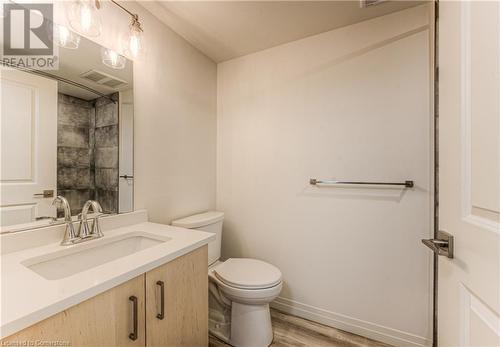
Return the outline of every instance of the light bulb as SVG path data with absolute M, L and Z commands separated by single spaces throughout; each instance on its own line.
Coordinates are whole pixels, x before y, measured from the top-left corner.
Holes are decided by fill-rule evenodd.
M 59 26 L 59 44 L 60 42 L 61 46 L 65 46 L 67 44 L 69 36 L 69 31 L 66 27 L 62 26 Z
M 110 60 L 112 65 L 115 66 L 116 66 L 116 65 L 118 58 L 118 54 L 114 51 L 110 51 L 109 54 Z
M 91 17 L 92 16 L 90 8 L 86 5 L 83 5 L 80 12 L 80 20 L 82 28 L 85 31 L 89 31 L 89 28 L 90 30 L 92 20 Z
M 96 37 L 100 35 L 101 31 L 101 21 L 96 6 L 97 2 L 94 0 L 79 0 L 75 1 L 67 2 L 66 7 L 66 12 L 70 26 L 77 32 L 87 36 Z
M 139 35 L 131 34 L 130 39 L 130 52 L 133 57 L 137 57 L 139 54 L 141 47 L 141 42 L 140 37 Z

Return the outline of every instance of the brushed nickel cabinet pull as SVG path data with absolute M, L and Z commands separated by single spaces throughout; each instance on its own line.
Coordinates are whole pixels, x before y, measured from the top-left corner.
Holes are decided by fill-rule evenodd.
M 136 296 L 130 296 L 128 301 L 132 301 L 133 305 L 133 332 L 129 334 L 129 338 L 134 341 L 137 340 L 138 336 L 138 300 Z
M 159 312 L 156 316 L 159 320 L 163 320 L 164 318 L 164 308 L 165 310 L 164 303 L 165 305 L 164 298 L 164 282 L 162 281 L 157 281 L 156 284 L 157 285 L 160 287 L 160 314 Z

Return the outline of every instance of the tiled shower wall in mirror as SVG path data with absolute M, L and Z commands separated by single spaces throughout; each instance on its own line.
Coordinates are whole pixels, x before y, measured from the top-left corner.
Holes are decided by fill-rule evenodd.
M 94 166 L 95 192 L 94 199 L 101 203 L 104 212 L 109 213 L 118 213 L 118 197 L 119 155 L 118 146 L 119 142 L 118 113 L 118 92 L 111 96 L 112 100 L 105 98 L 100 98 L 95 101 L 94 152 Z
M 118 102 L 118 92 L 106 98 L 104 97 L 89 101 L 58 93 L 58 113 L 57 194 L 63 196 L 69 201 L 73 215 L 79 214 L 86 200 L 93 199 L 100 202 L 105 213 L 117 213 L 118 207 Z M 58 211 L 59 217 L 62 211 Z

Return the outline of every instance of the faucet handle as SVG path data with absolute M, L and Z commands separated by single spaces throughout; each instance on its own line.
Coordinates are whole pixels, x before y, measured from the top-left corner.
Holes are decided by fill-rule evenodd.
M 104 236 L 101 230 L 99 220 L 99 216 L 103 214 L 101 213 L 102 214 L 98 214 L 95 216 L 92 228 L 91 234 L 96 237 L 102 237 Z
M 78 216 L 78 220 L 80 221 L 77 235 L 82 239 L 92 236 L 90 231 L 86 217 L 84 219 L 82 213 L 79 213 Z
M 82 227 L 87 229 L 83 229 L 87 238 L 89 236 L 98 238 L 103 236 L 100 226 L 99 221 L 99 216 L 103 214 L 103 211 L 101 206 L 97 201 L 93 200 L 88 200 L 85 204 L 82 211 Z M 87 220 L 87 215 L 90 208 L 95 215 L 93 221 L 91 229 Z M 80 236 L 83 238 L 82 233 Z
M 99 202 L 92 200 L 92 202 L 91 202 L 95 215 L 91 233 L 92 234 L 96 237 L 102 237 L 104 236 L 101 230 L 99 221 L 99 217 L 104 214 L 101 206 Z

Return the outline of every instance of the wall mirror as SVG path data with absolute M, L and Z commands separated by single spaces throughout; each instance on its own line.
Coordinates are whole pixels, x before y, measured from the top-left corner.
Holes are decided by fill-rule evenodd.
M 133 98 L 133 65 L 131 61 L 87 39 L 68 31 L 68 34 L 76 44 L 59 47 L 59 69 L 39 71 L 1 66 L 1 114 L 0 231 L 7 232 L 62 223 L 62 211 L 58 211 L 51 203 L 56 195 L 62 195 L 69 201 L 74 219 L 88 199 L 97 200 L 105 213 L 110 214 L 129 212 L 133 210 L 133 119 L 134 115 Z

